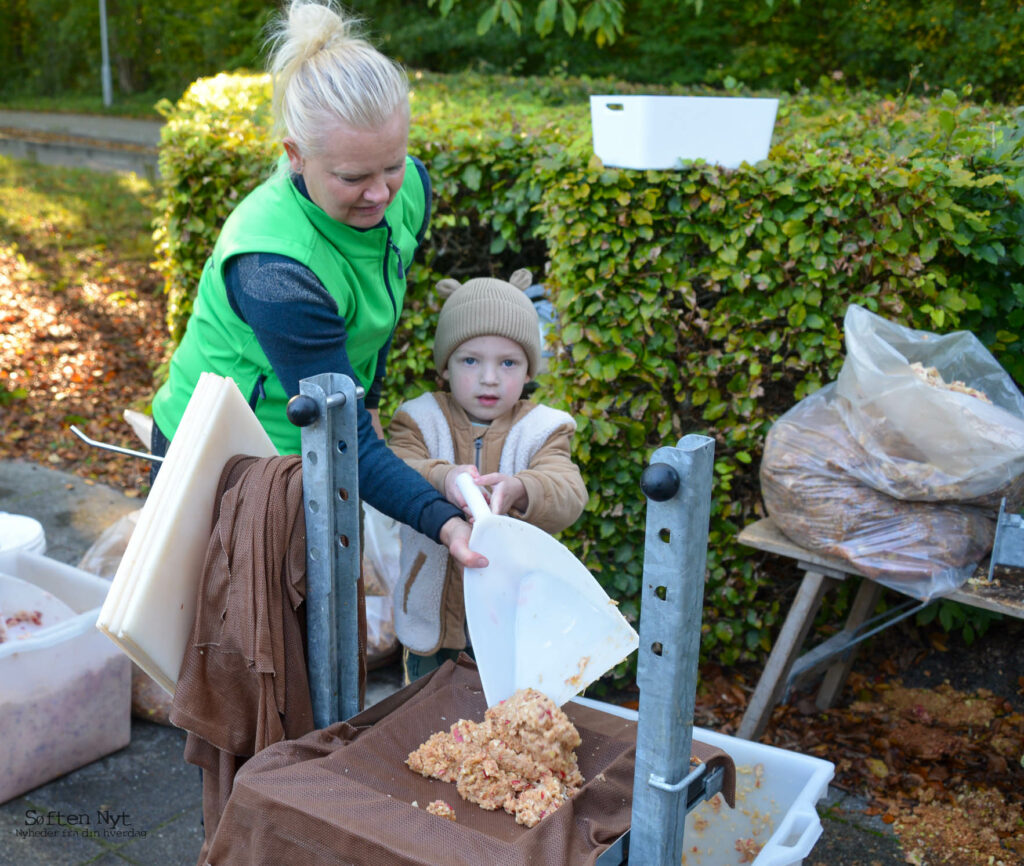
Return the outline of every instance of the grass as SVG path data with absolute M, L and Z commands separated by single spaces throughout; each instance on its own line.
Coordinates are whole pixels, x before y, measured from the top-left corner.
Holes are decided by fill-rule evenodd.
M 128 96 L 118 95 L 111 106 L 104 106 L 101 92 L 94 95 L 82 95 L 76 94 L 53 97 L 33 96 L 13 96 L 0 98 L 0 110 L 12 110 L 87 114 L 162 120 L 154 105 L 164 97 L 175 103 L 181 94 L 175 93 L 147 93 Z
M 48 258 L 55 253 L 59 267 L 74 267 L 76 253 L 84 248 L 101 249 L 120 261 L 149 262 L 153 254 L 151 223 L 155 212 L 156 190 L 148 180 L 130 173 L 101 173 L 83 169 L 60 168 L 0 156 L 0 241 L 14 244 L 26 255 L 46 253 Z

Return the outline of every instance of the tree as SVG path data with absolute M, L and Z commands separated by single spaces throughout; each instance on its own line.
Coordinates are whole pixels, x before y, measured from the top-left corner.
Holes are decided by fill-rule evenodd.
M 626 9 L 623 0 L 539 0 L 532 15 L 534 29 L 542 37 L 550 35 L 559 21 L 567 34 L 573 37 L 579 32 L 584 39 L 592 38 L 599 47 L 614 43 L 624 32 Z M 524 12 L 523 3 L 518 0 L 482 0 L 483 10 L 477 22 L 477 34 L 483 35 L 499 22 L 521 35 L 524 17 L 529 18 L 530 12 Z M 427 0 L 430 7 L 438 6 L 441 17 L 446 17 L 460 0 Z M 691 7 L 695 15 L 701 12 L 704 0 L 676 0 L 676 6 Z M 772 7 L 775 0 L 764 0 L 765 5 Z M 475 0 L 465 0 L 469 4 Z

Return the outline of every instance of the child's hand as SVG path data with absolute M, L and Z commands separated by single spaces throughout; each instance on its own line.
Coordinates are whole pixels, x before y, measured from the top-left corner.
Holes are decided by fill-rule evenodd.
M 507 514 L 511 509 L 515 508 L 522 512 L 526 511 L 529 503 L 525 486 L 522 481 L 515 476 L 507 475 L 500 473 L 491 473 L 476 478 L 476 484 L 491 487 L 490 508 L 494 514 Z
M 475 465 L 471 464 L 454 465 L 446 474 L 444 484 L 444 496 L 450 502 L 461 508 L 471 517 L 467 503 L 456 483 L 456 479 L 460 473 L 468 473 L 475 483 L 479 484 L 480 474 Z M 486 490 L 481 490 L 486 501 L 489 495 Z

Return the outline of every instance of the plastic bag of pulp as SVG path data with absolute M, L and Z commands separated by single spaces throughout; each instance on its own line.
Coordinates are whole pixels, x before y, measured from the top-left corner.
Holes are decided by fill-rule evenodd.
M 1009 375 L 971 333 L 940 335 L 896 325 L 858 306 L 849 307 L 844 323 L 847 352 L 838 380 L 798 403 L 774 423 L 767 439 L 761 469 L 762 494 L 769 513 L 786 535 L 805 547 L 841 557 L 877 581 L 921 600 L 944 594 L 962 585 L 991 547 L 1000 502 L 1005 497 L 1007 510 L 1016 511 L 1024 498 L 1024 398 Z
M 964 331 L 943 335 L 917 331 L 890 322 L 856 305 L 849 307 L 843 324 L 847 354 L 836 384 L 836 394 L 844 399 L 835 404 L 849 433 L 864 452 L 863 460 L 849 470 L 869 487 L 903 500 L 941 502 L 969 502 L 997 507 L 1002 496 L 1012 498 L 1013 488 L 1024 471 L 1024 398 L 1012 379 L 974 335 Z
M 126 549 L 128 542 L 138 523 L 141 510 L 136 510 L 125 514 L 105 529 L 81 558 L 77 567 L 111 581 L 117 571 Z M 132 667 L 131 692 L 132 714 L 138 718 L 169 726 L 170 696 L 133 662 Z
M 858 478 L 873 458 L 861 447 L 844 423 L 834 383 L 803 399 L 775 422 L 767 437 L 760 473 L 762 496 L 768 512 L 785 535 L 805 548 L 843 558 L 860 572 L 886 586 L 921 600 L 945 594 L 961 586 L 973 573 L 978 562 L 994 542 L 995 512 L 977 506 L 943 503 L 904 501 L 877 490 Z

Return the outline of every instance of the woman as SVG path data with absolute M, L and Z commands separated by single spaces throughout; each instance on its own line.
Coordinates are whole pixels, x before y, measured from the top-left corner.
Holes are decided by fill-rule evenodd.
M 169 379 L 154 398 L 153 453 L 164 454 L 203 370 L 234 378 L 280 453 L 299 453 L 301 432 L 285 418 L 287 400 L 298 393 L 300 379 L 326 372 L 343 372 L 365 388 L 366 396 L 358 405 L 360 493 L 370 505 L 445 545 L 463 565 L 482 567 L 487 561 L 467 548 L 470 529 L 461 512 L 389 451 L 380 436 L 376 414 L 387 351 L 402 308 L 406 271 L 430 221 L 430 182 L 422 163 L 407 155 L 409 116 L 408 83 L 404 70 L 353 33 L 352 24 L 330 6 L 308 0 L 293 0 L 270 38 L 274 117 L 285 151 L 273 176 L 247 196 L 230 215 L 205 266 L 185 336 L 171 359 Z

